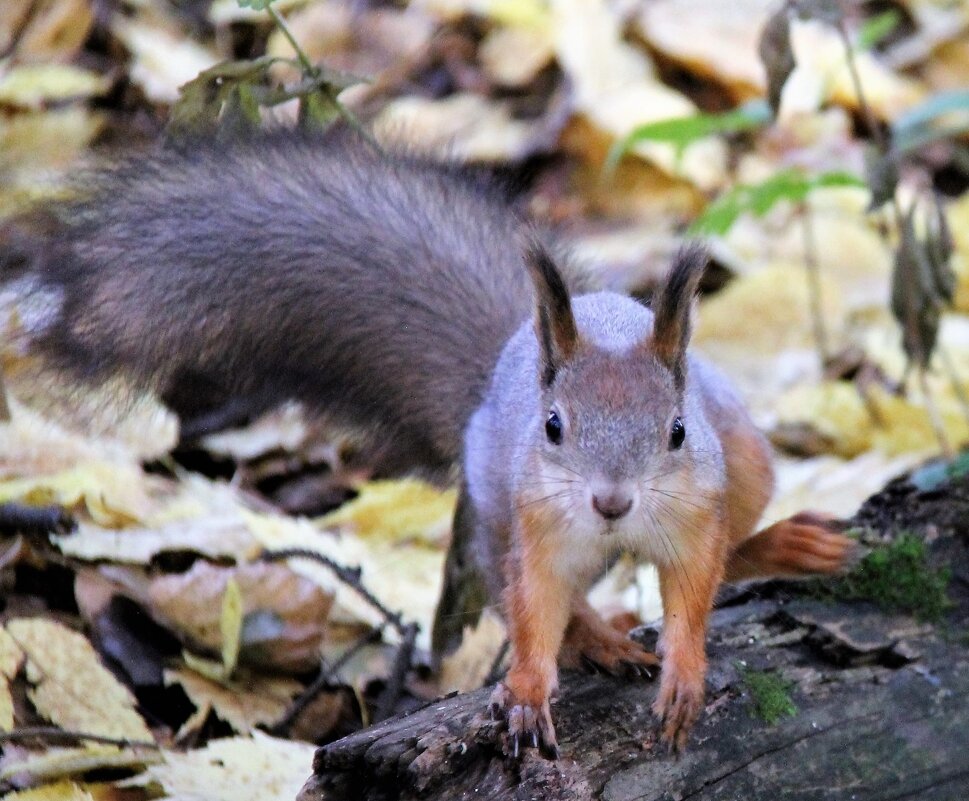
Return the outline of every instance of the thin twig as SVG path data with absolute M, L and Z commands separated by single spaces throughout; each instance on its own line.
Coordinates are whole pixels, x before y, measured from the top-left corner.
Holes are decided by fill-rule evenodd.
M 318 677 L 294 701 L 284 715 L 271 729 L 271 733 L 280 736 L 287 734 L 290 728 L 298 717 L 321 692 L 331 685 L 342 667 L 358 652 L 365 646 L 379 641 L 383 632 L 382 625 L 371 630 L 361 637 L 345 650 L 343 654 L 330 666 L 322 663 Z
M 270 2 L 265 8 L 296 54 L 305 75 L 315 78 L 319 76 L 319 69 L 313 65 L 308 56 L 301 47 L 283 18 Z M 382 152 L 380 145 L 359 119 L 342 103 L 338 99 L 335 91 L 327 87 L 320 87 L 345 122 L 349 125 L 377 151 Z
M 327 567 L 343 582 L 353 589 L 383 616 L 386 622 L 392 626 L 403 637 L 407 632 L 409 625 L 403 623 L 400 613 L 391 611 L 362 584 L 361 577 L 361 571 L 359 567 L 351 568 L 341 565 L 325 555 L 309 549 L 291 548 L 272 551 L 264 551 L 261 556 L 262 561 L 281 561 L 293 558 L 302 558 L 317 562 Z
M 819 355 L 822 371 L 827 363 L 830 353 L 828 345 L 828 339 L 823 317 L 820 275 L 817 248 L 810 208 L 806 203 L 801 205 L 800 210 L 804 243 L 804 260 L 807 273 L 809 298 L 814 336 Z
M 44 536 L 51 534 L 62 534 L 74 529 L 76 523 L 67 511 L 58 506 L 32 507 L 17 503 L 0 503 L 0 534 L 23 534 L 29 537 Z
M 8 422 L 11 418 L 11 413 L 8 401 L 3 375 L 2 367 L 0 367 L 0 422 Z
M 845 50 L 847 64 L 862 116 L 871 135 L 875 140 L 882 154 L 887 154 L 890 145 L 883 131 L 876 121 L 873 111 L 867 100 L 857 66 L 854 49 L 851 43 L 850 36 L 844 19 L 840 19 L 836 26 L 839 35 Z
M 51 726 L 34 726 L 32 727 L 20 727 L 8 732 L 0 732 L 0 742 L 33 739 L 43 739 L 49 742 L 74 742 L 80 740 L 102 744 L 113 745 L 124 748 L 143 748 L 153 750 L 160 750 L 160 746 L 156 742 L 151 742 L 108 737 L 89 733 L 66 730 Z
M 502 666 L 510 648 L 510 641 L 505 637 L 493 660 L 485 679 L 484 686 L 488 686 L 495 683 L 500 679 L 504 672 Z
M 406 676 L 411 666 L 417 635 L 419 629 L 416 623 L 406 625 L 406 630 L 397 652 L 392 669 L 388 677 L 386 685 L 375 702 L 373 722 L 378 722 L 392 716 L 395 707 L 403 691 Z

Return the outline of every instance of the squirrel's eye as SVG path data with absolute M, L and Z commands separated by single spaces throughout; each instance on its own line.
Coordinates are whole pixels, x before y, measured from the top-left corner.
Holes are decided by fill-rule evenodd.
M 550 410 L 545 424 L 545 429 L 548 440 L 553 444 L 560 444 L 562 440 L 563 430 L 562 423 L 558 415 L 554 410 Z
M 674 419 L 671 429 L 670 440 L 670 449 L 672 450 L 679 449 L 683 443 L 686 431 L 682 419 L 678 417 Z

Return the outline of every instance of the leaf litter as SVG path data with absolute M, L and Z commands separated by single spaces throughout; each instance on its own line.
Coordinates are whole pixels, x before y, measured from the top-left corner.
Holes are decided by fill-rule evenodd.
M 735 380 L 759 422 L 788 453 L 778 458 L 778 489 L 768 521 L 808 508 L 849 515 L 863 498 L 937 449 L 939 431 L 958 444 L 969 432 L 958 376 L 969 376 L 969 192 L 963 181 L 940 202 L 952 239 L 952 311 L 940 308 L 924 383 L 905 385 L 910 359 L 888 305 L 902 232 L 889 209 L 931 208 L 918 167 L 929 165 L 941 186 L 966 133 L 947 133 L 961 120 L 969 4 L 890 3 L 887 17 L 815 19 L 762 0 L 691 2 L 500 2 L 417 0 L 404 9 L 277 1 L 298 41 L 325 66 L 370 78 L 338 95 L 357 113 L 374 121 L 378 136 L 527 176 L 518 202 L 534 218 L 555 224 L 607 286 L 647 295 L 682 229 L 705 219 L 725 288 L 702 301 L 696 344 Z M 74 748 L 41 735 L 10 742 L 0 763 L 0 781 L 16 800 L 101 797 L 85 774 L 111 765 L 134 776 L 125 792 L 184 798 L 292 798 L 310 771 L 313 746 L 281 738 L 305 731 L 324 741 L 366 721 L 410 623 L 418 623 L 417 661 L 425 660 L 455 495 L 416 481 L 368 481 L 381 467 L 357 462 L 353 434 L 334 431 L 290 407 L 176 450 L 177 424 L 154 398 L 136 400 L 121 384 L 79 388 L 62 377 L 39 373 L 24 344 L 44 310 L 20 308 L 0 295 L 0 356 L 12 419 L 0 423 L 0 501 L 66 507 L 78 521 L 76 531 L 47 538 L 3 537 L 3 570 L 22 579 L 34 570 L 51 577 L 41 594 L 15 582 L 0 627 L 0 731 L 52 730 L 77 737 Z M 240 32 L 284 60 L 294 54 L 262 11 L 219 0 L 207 12 L 214 36 L 179 13 L 144 3 L 97 22 L 80 0 L 14 1 L 0 24 L 0 49 L 14 55 L 0 66 L 0 215 L 57 192 L 60 178 L 90 156 L 97 135 L 137 144 L 156 138 L 183 85 L 220 60 L 249 58 L 231 44 Z M 472 689 L 498 664 L 505 633 L 498 617 L 488 615 L 468 632 L 434 688 L 410 675 L 400 704 L 450 688 Z M 654 572 L 620 562 L 592 594 L 601 609 L 647 620 L 658 612 Z M 833 373 L 818 352 L 805 262 L 817 263 L 820 313 L 834 354 L 860 348 L 868 380 Z M 939 252 L 925 216 L 912 217 L 910 265 Z M 866 116 L 889 127 L 898 151 L 871 153 Z M 292 81 L 297 71 L 278 63 L 256 71 L 262 80 Z M 161 677 L 153 687 L 124 683 L 136 663 Z M 88 31 L 113 41 L 111 55 L 90 59 Z M 866 102 L 858 94 L 839 25 L 844 26 Z M 770 14 L 776 27 L 767 47 L 757 47 Z M 136 616 L 137 625 L 115 630 L 121 609 Z M 275 119 L 296 119 L 294 107 L 272 107 Z

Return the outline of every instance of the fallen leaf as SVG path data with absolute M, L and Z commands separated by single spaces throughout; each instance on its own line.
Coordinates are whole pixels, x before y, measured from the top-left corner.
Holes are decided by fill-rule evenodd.
M 95 801 L 94 796 L 82 786 L 72 781 L 64 780 L 51 784 L 47 784 L 33 788 L 14 792 L 4 796 L 4 801 Z
M 465 626 L 460 646 L 456 651 L 442 660 L 439 678 L 440 693 L 444 694 L 455 691 L 468 692 L 482 687 L 487 679 L 491 668 L 507 636 L 505 624 L 496 613 L 486 608 L 475 627 Z
M 301 683 L 293 679 L 268 677 L 255 674 L 241 674 L 233 681 L 215 681 L 190 669 L 178 668 L 165 671 L 165 685 L 179 684 L 198 709 L 210 708 L 239 734 L 249 734 L 258 726 L 271 726 L 281 719 L 295 697 L 304 688 Z
M 16 67 L 0 76 L 0 105 L 4 105 L 32 109 L 41 108 L 45 103 L 87 98 L 102 95 L 109 89 L 110 82 L 106 76 L 70 65 L 48 64 L 35 64 Z
M 312 771 L 312 760 L 316 749 L 313 745 L 277 739 L 256 731 L 251 738 L 239 737 L 213 740 L 204 748 L 184 753 L 165 751 L 163 763 L 149 766 L 145 773 L 134 778 L 131 783 L 144 784 L 151 781 L 161 784 L 166 798 L 176 798 L 185 801 L 292 801 Z
M 17 618 L 7 622 L 6 630 L 26 656 L 26 678 L 32 687 L 27 693 L 38 712 L 53 723 L 67 730 L 126 740 L 153 743 L 153 736 L 136 710 L 134 697 L 101 663 L 95 651 L 85 637 L 55 622 L 39 618 Z
M 24 659 L 24 654 L 11 635 L 4 629 L 0 627 L 0 732 L 12 730 L 15 722 L 14 715 L 14 702 L 11 693 L 10 683 L 19 671 Z
M 228 567 L 217 566 L 198 560 L 190 570 L 180 574 L 159 576 L 149 581 L 146 600 L 151 616 L 176 632 L 183 640 L 217 654 L 226 649 L 225 634 L 226 625 L 224 606 L 231 584 L 235 584 L 239 595 L 236 620 L 240 663 L 261 665 L 287 671 L 301 671 L 318 667 L 321 644 L 326 633 L 332 598 L 317 585 L 282 564 L 259 563 Z
M 320 524 L 328 528 L 342 528 L 366 539 L 377 539 L 392 542 L 414 541 L 433 547 L 443 547 L 449 539 L 457 494 L 454 489 L 443 491 L 417 479 L 405 479 L 394 481 L 374 481 L 362 485 L 356 498 L 320 519 Z
M 86 747 L 68 748 L 48 748 L 42 752 L 21 751 L 15 755 L 9 755 L 6 751 L 0 761 L 0 781 L 23 776 L 32 783 L 54 780 L 67 776 L 82 775 L 95 770 L 137 768 L 161 759 L 160 754 L 157 750 L 145 748 L 118 748 L 110 745 L 92 744 Z

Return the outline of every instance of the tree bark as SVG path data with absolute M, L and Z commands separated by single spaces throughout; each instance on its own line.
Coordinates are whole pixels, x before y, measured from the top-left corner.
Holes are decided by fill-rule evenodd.
M 894 530 L 915 530 L 932 539 L 931 561 L 951 566 L 950 596 L 954 605 L 944 623 L 933 625 L 865 603 L 812 600 L 791 584 L 770 584 L 734 594 L 713 615 L 708 642 L 707 706 L 682 757 L 672 757 L 657 741 L 650 707 L 657 684 L 565 672 L 559 701 L 553 708 L 563 758 L 547 762 L 529 748 L 519 762 L 501 754 L 499 726 L 484 717 L 490 689 L 439 700 L 409 715 L 393 718 L 320 749 L 299 801 L 434 799 L 614 801 L 748 799 L 855 799 L 859 801 L 958 799 L 969 797 L 969 532 L 969 485 L 926 492 L 895 482 L 863 508 L 858 518 L 877 531 L 881 521 Z M 796 711 L 770 725 L 757 715 L 749 674 L 771 673 L 788 682 Z

